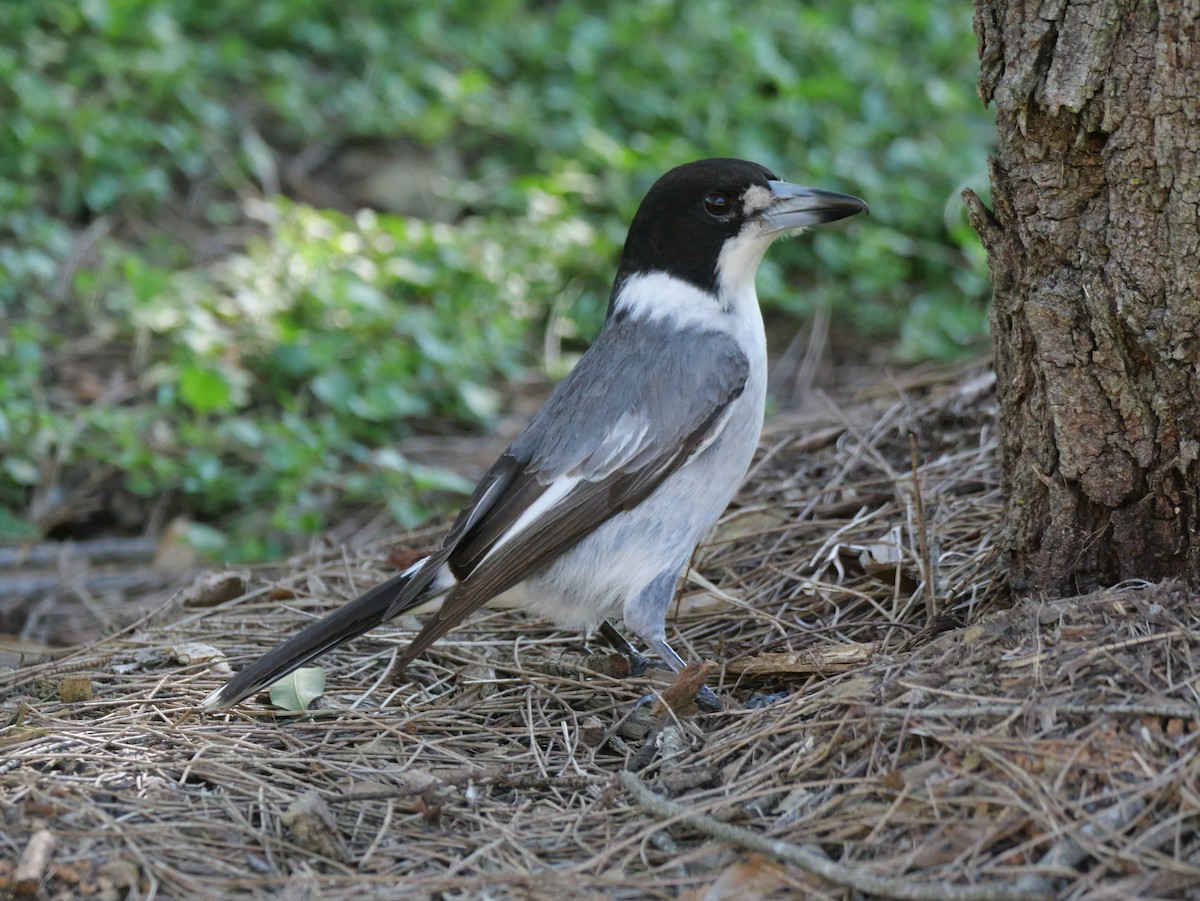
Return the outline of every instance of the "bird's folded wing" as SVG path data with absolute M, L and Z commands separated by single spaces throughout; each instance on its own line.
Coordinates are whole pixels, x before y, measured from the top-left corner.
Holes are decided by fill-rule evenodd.
M 711 444 L 726 424 L 729 407 L 743 391 L 748 373 L 748 360 L 731 338 L 719 332 L 684 331 L 640 323 L 632 335 L 625 326 L 611 324 L 481 483 L 437 554 L 460 582 L 401 658 L 403 665 L 472 612 L 549 563 L 612 516 L 637 505 L 692 456 Z

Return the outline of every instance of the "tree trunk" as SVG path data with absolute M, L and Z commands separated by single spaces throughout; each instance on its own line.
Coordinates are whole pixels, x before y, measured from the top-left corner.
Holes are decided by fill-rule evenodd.
M 972 221 L 988 252 L 994 288 L 992 319 L 1000 404 L 1002 477 L 1006 497 L 1004 543 L 1011 556 L 1011 583 L 1017 591 L 1070 595 L 1125 580 L 1179 577 L 1200 588 L 1200 22 L 1200 0 L 976 0 L 975 24 L 981 58 L 980 95 L 997 111 L 999 146 L 990 166 L 992 210 L 969 191 L 964 195 Z

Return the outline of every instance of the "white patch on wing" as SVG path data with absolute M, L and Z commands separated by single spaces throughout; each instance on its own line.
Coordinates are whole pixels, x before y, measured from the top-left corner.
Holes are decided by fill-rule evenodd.
M 480 517 L 490 509 L 495 500 L 508 486 L 508 481 L 504 479 L 498 479 L 488 487 L 479 501 L 468 515 L 467 521 L 463 530 L 464 534 L 474 527 Z
M 545 492 L 536 499 L 504 533 L 483 558 L 478 565 L 482 564 L 517 535 L 528 528 L 563 500 L 580 480 L 581 476 L 562 476 L 553 481 Z
M 590 480 L 601 479 L 618 469 L 634 457 L 643 446 L 650 426 L 643 414 L 627 411 L 620 416 L 615 425 L 596 449 L 587 459 L 582 468 L 582 474 Z
M 401 575 L 410 577 L 416 574 L 423 566 L 427 562 L 429 558 L 428 556 L 422 558 L 402 572 Z
M 685 461 L 685 465 L 703 452 L 718 439 L 730 420 L 735 407 L 731 403 L 711 427 L 709 432 L 696 446 Z

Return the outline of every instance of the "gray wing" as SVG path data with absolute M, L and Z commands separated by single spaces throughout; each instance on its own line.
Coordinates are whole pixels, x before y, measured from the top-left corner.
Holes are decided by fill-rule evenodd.
M 708 445 L 722 429 L 729 405 L 743 392 L 749 369 L 747 357 L 730 337 L 723 333 L 626 320 L 608 323 L 595 343 L 483 479 L 425 571 L 431 575 L 445 561 L 460 583 L 398 661 L 403 666 L 466 616 L 551 561 L 617 513 L 637 505 L 694 454 Z M 403 595 L 393 607 L 404 608 Z

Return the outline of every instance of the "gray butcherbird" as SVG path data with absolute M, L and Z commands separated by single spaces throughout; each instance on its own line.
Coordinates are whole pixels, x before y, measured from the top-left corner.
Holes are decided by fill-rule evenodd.
M 471 613 L 490 602 L 519 606 L 571 629 L 596 627 L 622 651 L 633 651 L 607 620 L 621 613 L 627 627 L 676 672 L 685 664 L 665 640 L 664 620 L 674 589 L 697 544 L 727 506 L 748 469 L 762 427 L 767 371 L 766 342 L 754 284 L 756 270 L 768 246 L 780 235 L 864 212 L 867 205 L 856 197 L 785 183 L 761 165 L 734 159 L 710 159 L 679 166 L 661 177 L 648 192 L 629 228 L 602 332 L 526 428 L 483 477 L 437 551 L 306 628 L 250 665 L 205 699 L 205 708 L 227 708 L 329 650 L 400 614 L 440 600 L 440 606 L 397 660 L 400 670 Z

